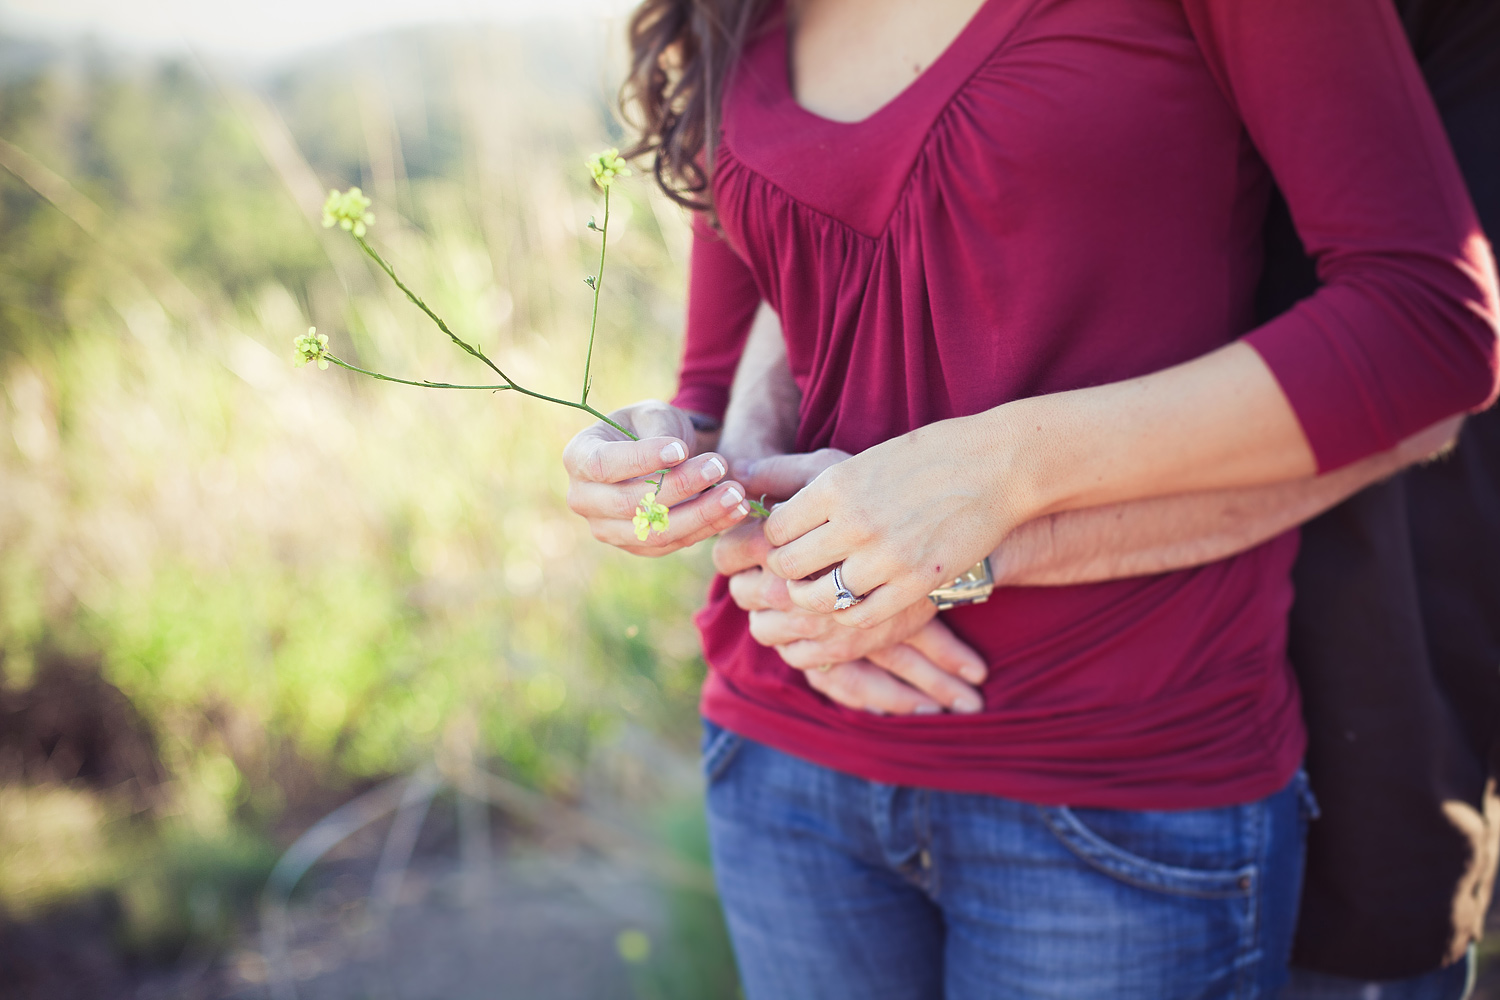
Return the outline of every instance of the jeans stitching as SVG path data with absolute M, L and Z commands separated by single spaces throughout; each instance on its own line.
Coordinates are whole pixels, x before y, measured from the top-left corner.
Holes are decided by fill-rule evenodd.
M 1038 812 L 1044 823 L 1064 847 L 1088 865 L 1119 881 L 1148 890 L 1203 899 L 1231 899 L 1247 895 L 1255 885 L 1258 865 L 1254 863 L 1235 869 L 1216 871 L 1202 871 L 1159 863 L 1133 854 L 1113 844 L 1089 828 L 1066 806 L 1038 806 Z M 1251 889 L 1246 888 L 1247 878 Z
M 743 738 L 730 730 L 715 726 L 709 739 L 702 753 L 701 766 L 707 782 L 711 784 L 719 780 L 736 757 L 743 744 Z
M 927 892 L 930 898 L 937 902 L 940 888 L 940 878 L 937 852 L 933 849 L 932 826 L 931 819 L 933 792 L 924 789 L 920 793 L 919 832 L 919 841 L 920 849 L 926 851 L 930 863 L 926 870 L 927 884 Z
M 1245 818 L 1246 832 L 1255 846 L 1255 871 L 1249 875 L 1250 887 L 1247 919 L 1238 955 L 1237 995 L 1248 1000 L 1253 1000 L 1259 992 L 1254 976 L 1260 967 L 1262 957 L 1261 926 L 1263 911 L 1260 889 L 1260 873 L 1269 862 L 1268 809 L 1261 808 L 1248 811 Z

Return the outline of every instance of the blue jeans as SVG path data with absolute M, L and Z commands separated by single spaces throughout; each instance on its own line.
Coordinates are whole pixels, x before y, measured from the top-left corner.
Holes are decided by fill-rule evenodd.
M 1464 959 L 1450 966 L 1426 974 L 1399 980 L 1366 981 L 1293 969 L 1290 982 L 1278 1000 L 1465 1000 L 1473 991 L 1476 966 L 1475 949 L 1471 946 Z
M 1031 1000 L 1170 1000 L 1274 997 L 1285 978 L 1300 885 L 1308 798 L 1303 775 L 1267 799 L 1239 806 L 1176 812 L 1139 812 L 1032 805 L 996 797 L 879 784 L 823 768 L 706 723 L 704 748 L 710 840 L 719 888 L 748 1000 Z

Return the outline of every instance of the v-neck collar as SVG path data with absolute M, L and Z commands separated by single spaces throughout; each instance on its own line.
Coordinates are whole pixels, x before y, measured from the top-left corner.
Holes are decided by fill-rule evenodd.
M 934 122 L 1039 0 L 986 0 L 952 42 L 925 71 L 871 115 L 853 122 L 835 121 L 803 108 L 794 98 L 789 71 L 788 38 L 784 2 L 776 2 L 768 12 L 766 27 L 744 51 L 726 96 L 723 120 L 726 151 L 795 199 L 870 238 L 878 238 L 884 230 Z
M 769 65 L 773 78 L 783 82 L 785 100 L 794 116 L 799 114 L 821 125 L 837 128 L 855 128 L 877 124 L 882 116 L 899 115 L 903 105 L 920 101 L 924 93 L 930 91 L 940 93 L 944 104 L 977 66 L 979 61 L 993 49 L 993 45 L 983 45 L 983 27 L 992 20 L 996 9 L 1016 5 L 1016 0 L 984 0 L 960 30 L 933 62 L 896 94 L 871 113 L 857 120 L 844 121 L 828 118 L 808 109 L 797 100 L 791 74 L 791 41 L 784 1 L 775 5 L 780 9 L 770 32 L 770 43 L 779 59 Z

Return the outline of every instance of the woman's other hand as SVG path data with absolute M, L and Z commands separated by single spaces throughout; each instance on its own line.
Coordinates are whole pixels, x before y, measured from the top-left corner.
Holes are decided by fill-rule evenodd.
M 886 442 L 827 469 L 791 500 L 775 508 L 764 532 L 772 547 L 764 562 L 767 569 L 787 582 L 789 599 L 800 608 L 820 614 L 835 613 L 836 592 L 830 569 L 838 565 L 844 585 L 864 602 L 835 614 L 840 623 L 863 628 L 875 627 L 903 613 L 932 590 L 951 581 L 993 551 L 1010 526 L 1023 520 L 1001 494 L 1005 451 L 971 418 L 939 422 Z
M 885 714 L 933 713 L 946 708 L 963 713 L 979 711 L 983 701 L 975 686 L 983 682 L 987 671 L 984 661 L 935 617 L 936 609 L 925 597 L 874 629 L 847 627 L 834 618 L 802 611 L 790 602 L 785 581 L 765 571 L 760 564 L 770 550 L 758 523 L 745 523 L 721 537 L 714 550 L 715 567 L 729 578 L 730 593 L 738 606 L 750 612 L 750 632 L 759 643 L 775 648 L 789 666 L 805 671 L 809 685 L 843 706 Z
M 725 480 L 729 463 L 717 453 L 695 454 L 700 442 L 687 412 L 657 401 L 646 401 L 611 413 L 609 417 L 639 436 L 635 442 L 602 421 L 578 433 L 564 450 L 563 459 L 569 476 L 568 507 L 588 521 L 594 538 L 638 555 L 659 556 L 687 547 L 743 521 L 749 513 L 740 484 Z M 651 532 L 645 541 L 638 540 L 631 520 L 644 494 L 656 490 L 658 501 L 671 508 L 667 532 Z M 664 469 L 669 470 L 659 490 L 644 479 Z

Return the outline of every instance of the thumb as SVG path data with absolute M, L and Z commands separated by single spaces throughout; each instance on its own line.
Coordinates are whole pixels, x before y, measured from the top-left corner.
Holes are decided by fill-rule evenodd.
M 760 460 L 752 465 L 743 481 L 748 495 L 754 497 L 764 494 L 770 499 L 781 500 L 789 499 L 805 487 L 822 472 L 849 457 L 848 453 L 833 449 L 822 449 L 816 452 L 777 456 Z

